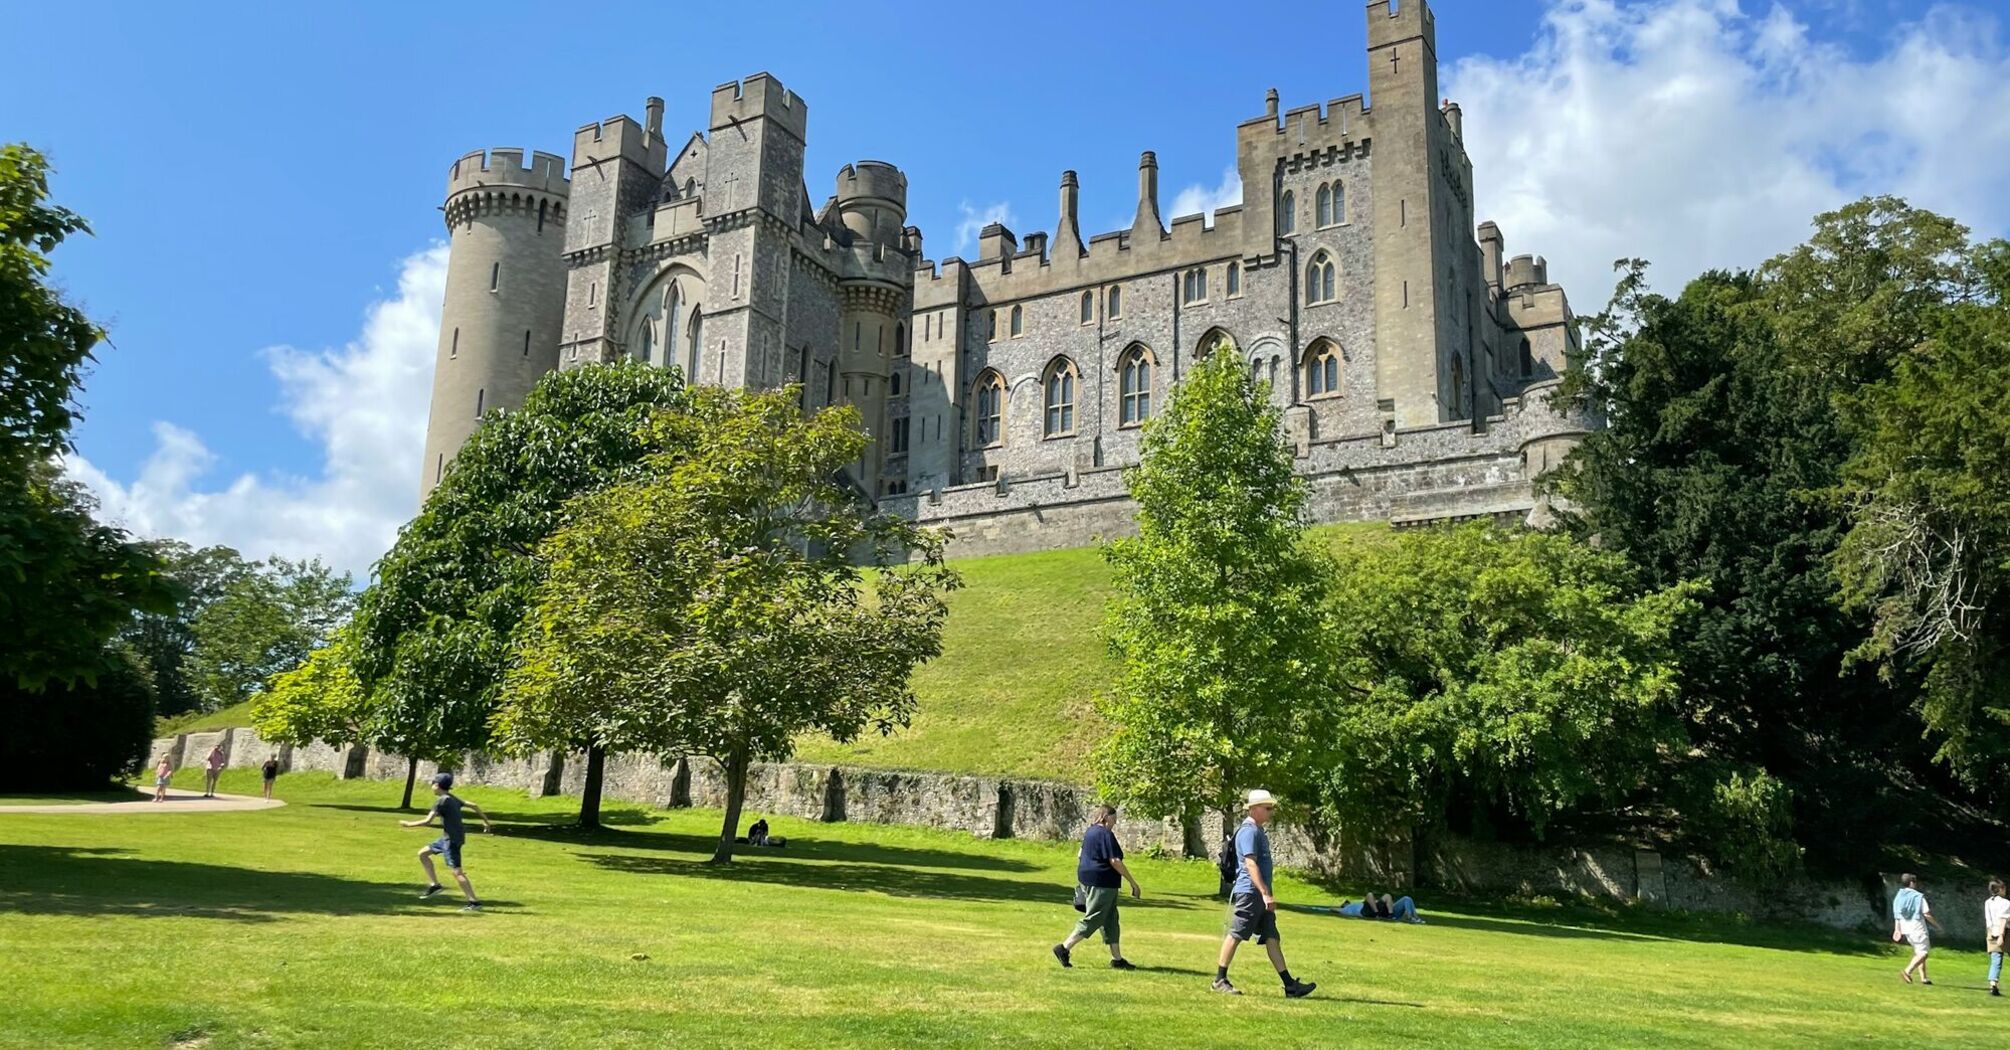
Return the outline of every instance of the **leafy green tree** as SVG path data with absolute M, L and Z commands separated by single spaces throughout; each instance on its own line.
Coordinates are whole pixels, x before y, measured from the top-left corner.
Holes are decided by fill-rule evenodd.
M 1106 615 L 1105 636 L 1122 669 L 1117 688 L 1096 704 L 1113 729 L 1094 757 L 1103 792 L 1149 815 L 1196 819 L 1204 809 L 1219 812 L 1231 828 L 1240 792 L 1259 785 L 1293 795 L 1309 781 L 1311 744 L 1320 737 L 1319 714 L 1331 707 L 1323 603 L 1331 562 L 1305 542 L 1304 489 L 1279 431 L 1279 412 L 1232 353 L 1215 353 L 1202 360 L 1176 387 L 1166 410 L 1146 423 L 1140 463 L 1124 475 L 1137 510 L 1138 535 L 1106 544 L 1115 590 Z
M 1970 788 L 1990 800 L 2000 814 L 2010 805 L 2000 774 L 2010 755 L 2010 521 L 2010 243 L 1995 241 L 1972 255 L 1977 282 L 1948 281 L 1961 291 L 1934 314 L 1924 338 L 1898 358 L 1890 376 L 1847 397 L 1861 436 L 1844 478 L 1851 528 L 1835 557 L 1839 585 L 1849 608 L 1870 613 L 1871 630 L 1856 654 L 1880 663 L 1888 679 L 1923 671 L 1918 711 L 1939 745 L 1936 754 Z
M 257 564 L 224 585 L 221 595 L 203 607 L 189 626 L 196 644 L 188 660 L 188 674 L 207 707 L 212 709 L 243 702 L 263 691 L 273 676 L 300 666 L 313 651 L 326 643 L 337 626 L 348 618 L 356 602 L 349 574 L 336 573 L 317 560 L 295 562 L 276 558 Z
M 678 372 L 625 363 L 565 370 L 542 378 L 519 411 L 492 413 L 464 445 L 443 479 L 377 567 L 378 580 L 362 595 L 356 615 L 354 672 L 371 705 L 376 733 L 418 762 L 485 747 L 509 658 L 509 646 L 543 574 L 536 549 L 560 525 L 565 504 L 575 496 L 632 474 L 643 463 L 649 419 L 656 410 L 682 404 L 684 388 Z M 598 783 L 605 753 L 582 739 L 571 743 L 588 749 L 588 780 Z
M 730 861 L 751 762 L 788 758 L 799 735 L 817 731 L 847 742 L 869 727 L 883 734 L 907 725 L 916 702 L 908 681 L 915 666 L 939 653 L 946 594 L 958 581 L 942 563 L 943 536 L 898 518 L 872 512 L 842 474 L 867 447 L 854 410 L 840 407 L 804 417 L 794 389 L 763 393 L 702 388 L 687 408 L 655 416 L 646 473 L 578 497 L 568 520 L 542 547 L 548 570 L 524 625 L 496 727 L 502 739 L 522 748 L 584 740 L 608 751 L 657 751 L 711 757 L 725 770 L 729 799 L 713 862 Z M 915 564 L 890 567 L 903 554 Z M 868 581 L 860 564 L 876 568 Z
M 354 673 L 354 641 L 350 627 L 338 628 L 329 644 L 315 650 L 298 666 L 273 676 L 269 688 L 252 699 L 253 727 L 263 739 L 303 746 L 318 741 L 338 746 L 362 743 L 378 744 L 368 699 Z
M 1845 658 L 1869 630 L 1865 614 L 1838 610 L 1831 560 L 1849 523 L 1843 506 L 1831 497 L 1856 440 L 1840 399 L 1859 384 L 1877 381 L 1927 330 L 1936 304 L 1965 287 L 1958 226 L 1889 198 L 1872 198 L 1818 217 L 1811 240 L 1751 273 L 1705 273 L 1672 299 L 1647 290 L 1643 262 L 1627 262 L 1611 307 L 1587 322 L 1589 359 L 1569 382 L 1610 425 L 1590 435 L 1554 483 L 1575 510 L 1565 518 L 1572 530 L 1626 556 L 1652 588 L 1697 578 L 1709 586 L 1679 648 L 1684 713 L 1701 763 L 1775 776 L 1791 788 L 1795 832 L 1814 858 L 1832 866 L 1860 858 L 1921 813 L 1907 792 L 1926 760 L 1903 676 L 1885 682 Z
M 43 792 L 102 789 L 135 773 L 145 761 L 153 730 L 153 698 L 143 663 L 115 647 L 106 650 L 90 676 L 68 683 L 52 681 L 40 690 L 26 690 L 14 679 L 0 679 L 0 723 L 8 727 L 0 736 L 0 792 L 25 791 Z
M 1378 829 L 1408 824 L 1427 831 L 1449 813 L 1462 831 L 1542 830 L 1557 815 L 1613 806 L 1651 786 L 1660 755 L 1683 745 L 1673 634 L 1681 617 L 1693 611 L 1696 583 L 1648 589 L 1623 557 L 1559 535 L 1479 525 L 1405 532 L 1374 553 L 1342 562 L 1329 597 L 1340 707 L 1324 799 L 1344 826 Z
M 147 666 L 155 686 L 157 714 L 167 716 L 198 710 L 204 705 L 189 674 L 188 662 L 197 644 L 193 622 L 239 578 L 254 570 L 235 549 L 219 545 L 197 549 L 175 539 L 145 541 L 143 545 L 163 563 L 167 579 L 180 593 L 173 608 L 165 612 L 139 612 L 120 634 L 120 638 Z
M 119 670 L 105 644 L 140 609 L 165 609 L 174 597 L 157 561 L 120 531 L 92 520 L 93 505 L 79 487 L 62 481 L 52 462 L 69 448 L 68 433 L 76 415 L 74 393 L 102 331 L 46 283 L 52 252 L 69 236 L 89 230 L 77 214 L 48 203 L 47 166 L 40 154 L 20 144 L 0 145 L 0 638 L 0 680 L 33 692 L 53 683 L 93 682 L 100 672 Z

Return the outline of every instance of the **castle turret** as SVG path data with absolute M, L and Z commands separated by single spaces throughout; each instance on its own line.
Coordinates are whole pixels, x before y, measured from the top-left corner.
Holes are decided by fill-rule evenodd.
M 562 158 L 539 151 L 526 164 L 523 150 L 471 151 L 452 166 L 444 212 L 450 238 L 450 251 L 420 495 L 429 494 L 486 411 L 517 408 L 540 377 L 556 367 L 566 279 L 562 252 L 570 189 Z
M 839 399 L 857 408 L 870 442 L 857 467 L 857 479 L 865 490 L 876 495 L 883 490 L 882 477 L 889 469 L 904 478 L 905 462 L 888 463 L 886 457 L 895 450 L 888 437 L 893 426 L 892 381 L 905 332 L 901 321 L 907 312 L 912 261 L 898 251 L 906 217 L 907 178 L 897 167 L 880 161 L 863 161 L 842 168 L 837 177 L 837 209 L 843 223 L 855 238 L 851 247 L 854 263 L 841 282 L 838 359 L 842 385 Z

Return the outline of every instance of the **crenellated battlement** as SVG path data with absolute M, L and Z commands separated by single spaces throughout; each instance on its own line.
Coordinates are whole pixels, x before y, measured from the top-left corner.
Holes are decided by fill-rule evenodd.
M 1380 47 L 1419 37 L 1423 38 L 1427 46 L 1435 50 L 1435 17 L 1426 0 L 1375 0 L 1367 5 L 1368 23 L 1368 47 L 1371 52 Z
M 1296 107 L 1284 113 L 1281 119 L 1273 112 L 1238 124 L 1238 146 L 1242 152 L 1264 158 L 1314 155 L 1337 151 L 1348 155 L 1366 148 L 1372 133 L 1372 116 L 1361 94 L 1357 93 L 1318 104 Z
M 871 198 L 887 201 L 904 208 L 907 194 L 907 178 L 901 170 L 891 163 L 875 160 L 862 160 L 840 168 L 836 182 L 836 196 L 841 203 Z
M 807 103 L 764 70 L 738 81 L 724 83 L 714 88 L 711 101 L 711 129 L 718 130 L 751 120 L 765 118 L 792 132 L 799 139 L 807 139 Z
M 484 188 L 517 188 L 535 190 L 561 198 L 569 195 L 570 183 L 564 158 L 540 151 L 532 152 L 530 164 L 525 163 L 525 150 L 518 148 L 495 148 L 487 150 L 473 150 L 457 159 L 450 168 L 448 198 L 469 190 Z

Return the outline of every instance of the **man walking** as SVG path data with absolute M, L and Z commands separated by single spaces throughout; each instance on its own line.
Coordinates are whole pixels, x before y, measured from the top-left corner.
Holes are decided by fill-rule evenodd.
M 1123 851 L 1112 830 L 1116 819 L 1116 808 L 1107 804 L 1095 806 L 1084 835 L 1078 861 L 1078 884 L 1084 900 L 1084 914 L 1068 937 L 1051 950 L 1063 967 L 1072 967 L 1071 949 L 1099 930 L 1111 954 L 1111 968 L 1121 970 L 1135 970 L 1134 966 L 1124 958 L 1120 948 L 1119 891 L 1122 881 L 1128 881 L 1133 899 L 1142 896 L 1139 886 L 1123 861 Z
M 421 894 L 421 899 L 429 898 L 443 891 L 433 861 L 435 853 L 442 857 L 464 894 L 467 903 L 463 910 L 473 912 L 480 911 L 480 904 L 464 871 L 461 854 L 465 836 L 461 813 L 463 807 L 473 810 L 483 821 L 485 833 L 492 831 L 492 824 L 481 807 L 451 794 L 453 775 L 442 771 L 433 778 L 436 799 L 427 816 L 421 820 L 399 821 L 402 827 L 430 826 L 436 817 L 440 819 L 443 835 L 419 851 L 418 858 L 427 876 L 428 884 Z
M 1900 875 L 1901 888 L 1894 897 L 1893 908 L 1894 926 L 1892 936 L 1894 943 L 1903 939 L 1913 948 L 1913 959 L 1901 970 L 1901 977 L 1908 984 L 1912 983 L 1914 970 L 1918 973 L 1922 985 L 1932 985 L 1927 969 L 1927 960 L 1931 945 L 1928 925 L 1938 928 L 1939 924 L 1932 916 L 1926 899 L 1917 888 L 1917 876 L 1910 873 Z
M 214 745 L 206 758 L 204 797 L 214 797 L 217 783 L 221 770 L 225 763 L 225 756 L 220 742 Z
M 1275 916 L 1276 902 L 1273 893 L 1273 862 L 1265 825 L 1270 821 L 1277 801 L 1267 790 L 1258 789 L 1250 791 L 1246 803 L 1247 816 L 1238 829 L 1233 840 L 1238 870 L 1231 892 L 1229 929 L 1219 953 L 1217 973 L 1211 988 L 1218 993 L 1237 995 L 1242 993 L 1229 981 L 1228 971 L 1240 943 L 1252 937 L 1264 945 L 1289 999 L 1308 996 L 1317 987 L 1315 982 L 1300 982 L 1290 974 L 1280 945 Z

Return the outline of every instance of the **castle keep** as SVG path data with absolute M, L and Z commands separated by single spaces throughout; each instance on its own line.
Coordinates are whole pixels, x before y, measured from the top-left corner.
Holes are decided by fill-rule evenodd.
M 445 213 L 452 249 L 424 469 L 429 492 L 485 410 L 514 408 L 544 371 L 627 358 L 679 369 L 693 382 L 768 388 L 799 382 L 805 406 L 855 405 L 872 437 L 853 479 L 886 509 L 955 531 L 958 554 L 1081 545 L 1131 525 L 1120 469 L 1138 458 L 1140 430 L 1199 356 L 1232 352 L 1271 387 L 1318 520 L 1384 518 L 1401 524 L 1461 517 L 1541 515 L 1531 480 L 1560 460 L 1591 424 L 1548 399 L 1576 346 L 1568 303 L 1538 256 L 1507 257 L 1500 228 L 1476 220 L 1458 105 L 1439 102 L 1434 19 L 1424 0 L 1368 4 L 1368 93 L 1281 111 L 1273 89 L 1262 114 L 1235 129 L 1243 203 L 1204 216 L 1161 217 L 1156 157 L 1140 157 L 1136 213 L 1129 228 L 1084 236 L 1077 219 L 1077 173 L 1062 172 L 1053 233 L 984 228 L 976 260 L 927 258 L 920 229 L 906 224 L 906 177 L 894 164 L 868 159 L 840 169 L 831 195 L 814 204 L 802 172 L 809 106 L 765 72 L 713 90 L 708 130 L 674 145 L 664 137 L 662 100 L 649 99 L 642 123 L 623 115 L 579 128 L 570 160 L 506 149 L 469 153 L 452 166 Z

